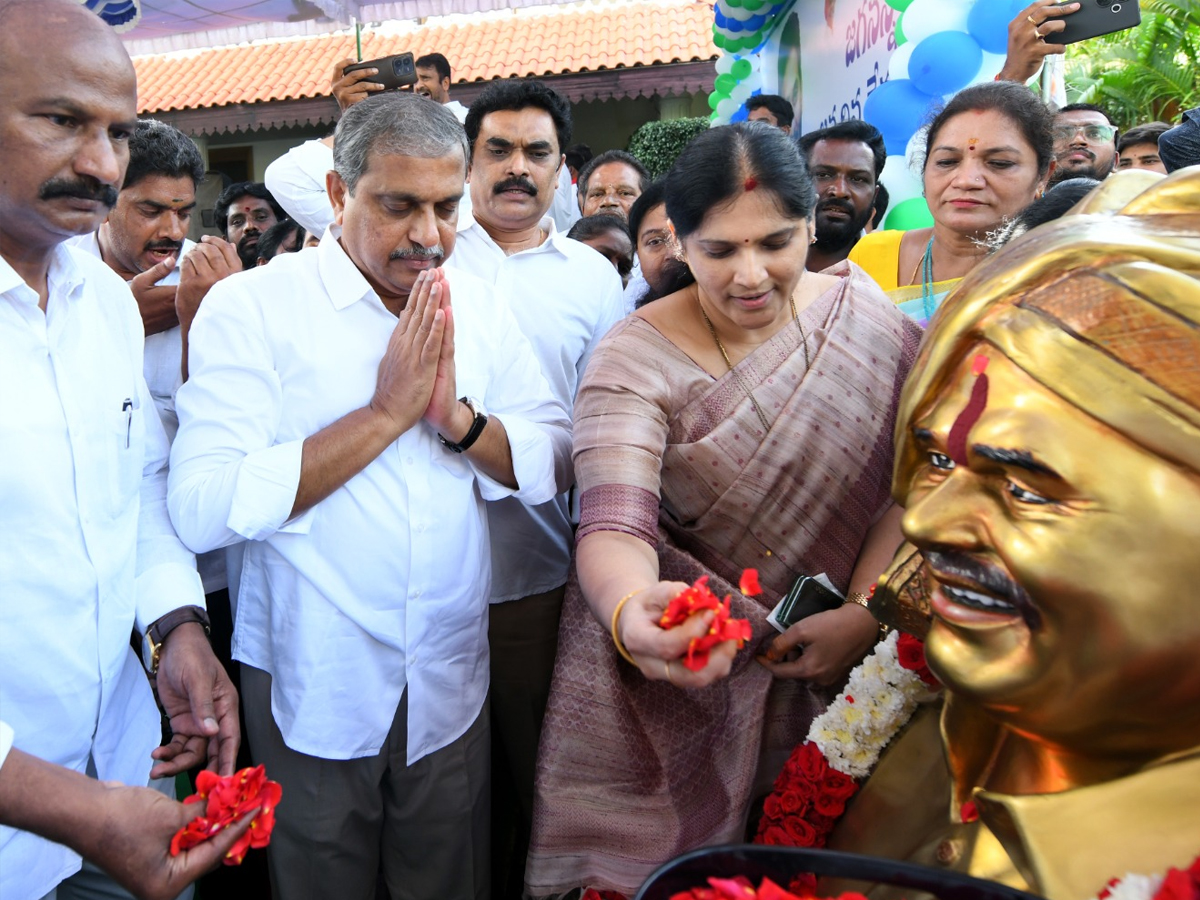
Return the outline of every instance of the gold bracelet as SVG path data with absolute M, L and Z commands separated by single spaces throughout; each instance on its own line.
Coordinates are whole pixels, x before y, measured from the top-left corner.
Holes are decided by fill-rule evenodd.
M 872 594 L 861 592 L 853 592 L 845 598 L 843 605 L 853 603 L 861 606 L 870 612 L 869 603 Z M 879 621 L 879 640 L 886 638 L 891 631 L 891 627 Z
M 620 600 L 614 609 L 611 622 L 611 635 L 615 646 L 621 657 L 636 667 L 637 664 L 622 642 L 619 636 L 618 627 L 619 618 L 623 608 L 630 598 L 645 589 L 638 589 L 627 594 Z

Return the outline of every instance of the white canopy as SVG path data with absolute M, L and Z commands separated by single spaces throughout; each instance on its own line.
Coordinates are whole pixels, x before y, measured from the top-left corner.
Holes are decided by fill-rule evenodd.
M 353 20 L 364 23 L 411 19 L 558 3 L 563 0 L 372 0 L 79 0 L 117 26 L 131 55 L 138 55 L 232 44 L 275 37 L 323 33 L 347 28 Z

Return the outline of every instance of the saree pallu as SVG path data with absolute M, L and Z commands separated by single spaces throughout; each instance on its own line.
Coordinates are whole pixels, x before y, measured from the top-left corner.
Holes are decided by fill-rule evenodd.
M 789 324 L 725 376 L 716 381 L 643 319 L 634 316 L 617 325 L 596 351 L 579 391 L 575 413 L 575 463 L 582 494 L 580 537 L 597 530 L 618 530 L 655 545 L 662 579 L 689 582 L 706 573 L 717 595 L 732 594 L 734 615 L 751 620 L 754 636 L 737 656 L 730 676 L 704 690 L 682 691 L 665 682 L 650 682 L 618 656 L 605 629 L 594 620 L 572 571 L 560 627 L 558 656 L 540 750 L 527 890 L 534 896 L 552 896 L 583 885 L 633 894 L 653 868 L 677 854 L 701 846 L 741 839 L 760 768 L 764 790 L 826 700 L 798 681 L 777 681 L 753 659 L 761 644 L 775 634 L 765 617 L 798 575 L 824 572 L 844 592 L 867 530 L 890 505 L 893 425 L 900 391 L 921 335 L 857 268 L 844 264 L 839 283 L 800 314 L 812 367 L 806 370 L 800 330 Z M 744 599 L 734 586 L 743 567 L 758 568 L 765 595 Z M 750 396 L 771 424 L 765 434 Z

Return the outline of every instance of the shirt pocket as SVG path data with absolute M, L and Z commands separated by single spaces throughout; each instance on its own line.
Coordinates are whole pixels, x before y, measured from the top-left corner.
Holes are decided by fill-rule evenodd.
M 143 418 L 146 412 L 138 395 L 123 400 L 120 409 L 109 408 L 104 439 L 107 449 L 107 477 L 111 515 L 115 518 L 121 517 L 132 505 L 137 497 L 143 472 L 145 453 L 145 424 Z

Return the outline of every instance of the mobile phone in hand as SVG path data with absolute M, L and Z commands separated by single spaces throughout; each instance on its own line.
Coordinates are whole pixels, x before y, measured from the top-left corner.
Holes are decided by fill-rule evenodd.
M 1061 18 L 1065 25 L 1064 30 L 1047 36 L 1046 41 L 1057 44 L 1069 44 L 1134 27 L 1140 24 L 1140 9 L 1137 0 L 1079 0 L 1080 9 Z M 1067 4 L 1061 3 L 1055 5 L 1062 6 Z
M 369 77 L 365 80 L 380 84 L 386 89 L 396 89 L 413 85 L 417 82 L 414 55 L 408 52 L 377 59 L 363 61 L 346 67 L 342 72 L 347 73 L 373 67 L 378 70 L 376 75 Z

